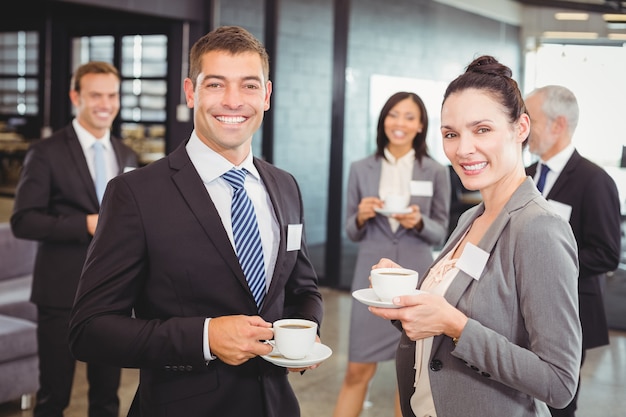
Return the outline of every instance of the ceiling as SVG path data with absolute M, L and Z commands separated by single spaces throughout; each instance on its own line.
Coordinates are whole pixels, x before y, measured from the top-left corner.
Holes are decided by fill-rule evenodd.
M 626 44 L 626 1 L 618 0 L 513 0 L 522 5 L 522 34 L 529 47 L 544 42 L 557 42 L 595 44 L 620 45 Z M 557 20 L 556 13 L 585 13 L 588 17 L 584 20 Z M 618 15 L 607 21 L 607 14 Z M 622 20 L 619 22 L 613 21 L 613 19 Z
M 583 11 L 599 13 L 626 13 L 626 1 L 616 0 L 513 0 L 519 3 L 530 6 L 536 6 L 553 8 L 558 9 L 565 9 L 575 11 Z

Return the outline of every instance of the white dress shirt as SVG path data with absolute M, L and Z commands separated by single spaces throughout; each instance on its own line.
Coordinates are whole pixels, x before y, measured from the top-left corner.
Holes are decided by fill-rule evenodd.
M 191 135 L 186 148 L 192 163 L 199 174 L 216 208 L 233 247 L 235 248 L 231 219 L 232 187 L 220 176 L 231 169 L 234 165 L 202 142 L 194 130 Z M 246 176 L 244 187 L 254 206 L 262 242 L 266 276 L 266 290 L 269 286 L 274 270 L 280 239 L 280 233 L 277 219 L 268 193 L 256 168 L 253 163 L 253 156 L 251 148 L 248 157 L 236 168 L 244 168 L 250 173 Z M 204 342 L 203 346 L 205 359 L 208 361 L 216 358 L 211 354 L 208 333 L 209 317 L 205 322 L 203 337 Z
M 542 193 L 544 197 L 548 195 L 549 192 L 555 183 L 558 177 L 571 157 L 575 149 L 574 145 L 570 144 L 565 148 L 547 161 L 540 160 L 537 166 L 537 170 L 534 179 L 536 184 L 538 181 L 542 164 L 547 165 L 550 169 L 546 176 L 544 187 Z
M 93 146 L 96 141 L 100 141 L 102 144 L 104 149 L 106 176 L 107 174 L 107 182 L 111 179 L 116 176 L 119 171 L 119 167 L 115 153 L 111 143 L 110 135 L 110 131 L 107 131 L 103 137 L 97 138 L 94 136 L 83 127 L 80 124 L 76 119 L 73 119 L 72 124 L 76 133 L 84 154 L 90 173 L 95 183 L 95 170 L 94 163 L 95 151 Z

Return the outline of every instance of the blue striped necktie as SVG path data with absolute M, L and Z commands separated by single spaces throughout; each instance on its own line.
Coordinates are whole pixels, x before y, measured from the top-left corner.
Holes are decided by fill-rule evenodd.
M 105 164 L 104 147 L 102 143 L 98 140 L 93 144 L 94 152 L 94 161 L 95 179 L 95 183 L 96 191 L 99 203 L 101 203 L 104 192 L 108 181 L 107 178 Z
M 540 174 L 539 178 L 537 182 L 537 187 L 540 192 L 543 192 L 547 175 L 550 170 L 550 169 L 547 165 L 543 164 L 541 164 L 540 170 Z
M 238 170 L 233 168 L 221 176 L 233 187 L 231 211 L 232 226 L 236 252 L 241 266 L 251 291 L 259 308 L 262 304 L 265 296 L 265 270 L 263 250 L 254 207 L 245 190 L 244 184 L 247 172 L 244 168 Z

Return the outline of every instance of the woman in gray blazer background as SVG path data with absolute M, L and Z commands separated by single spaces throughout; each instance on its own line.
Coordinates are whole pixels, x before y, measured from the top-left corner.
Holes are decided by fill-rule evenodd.
M 581 328 L 578 316 L 577 276 L 578 263 L 575 239 L 570 227 L 550 206 L 537 190 L 532 179 L 525 174 L 522 151 L 530 131 L 530 120 L 517 84 L 511 77 L 511 70 L 490 56 L 482 56 L 473 61 L 464 73 L 449 85 L 444 95 L 441 129 L 445 153 L 467 189 L 480 190 L 483 202 L 463 214 L 440 255 L 418 285 L 425 293 L 393 299 L 398 309 L 369 308 L 371 312 L 403 328 L 396 361 L 403 416 L 471 417 L 500 416 L 514 417 L 550 416 L 547 404 L 556 408 L 567 406 L 576 391 L 581 351 Z M 398 266 L 389 259 L 382 259 L 376 267 Z
M 426 141 L 428 126 L 428 117 L 425 105 L 417 94 L 409 92 L 397 92 L 388 99 L 381 109 L 377 127 L 377 148 L 376 153 L 353 163 L 350 170 L 347 192 L 346 231 L 348 238 L 360 244 L 352 284 L 352 291 L 370 287 L 368 279 L 372 265 L 383 256 L 394 258 L 422 274 L 433 261 L 432 246 L 443 244 L 447 235 L 451 193 L 451 187 L 448 168 L 429 157 Z M 400 333 L 386 321 L 372 316 L 364 305 L 353 300 L 350 320 L 349 361 L 334 413 L 334 417 L 357 417 L 361 412 L 370 382 L 375 373 L 378 362 L 394 359 Z M 405 211 L 393 213 L 382 210 L 386 198 L 391 194 L 402 197 L 405 201 Z M 399 402 L 396 397 L 395 416 L 401 417 Z

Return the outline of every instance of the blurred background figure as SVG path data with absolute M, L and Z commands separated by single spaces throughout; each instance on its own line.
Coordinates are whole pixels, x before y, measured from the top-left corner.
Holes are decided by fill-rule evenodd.
M 571 141 L 579 119 L 579 107 L 575 95 L 567 88 L 557 85 L 549 85 L 534 90 L 525 99 L 531 122 L 531 132 L 529 142 L 529 151 L 541 159 L 527 168 L 527 174 L 533 177 L 543 195 L 564 218 L 570 223 L 578 245 L 579 271 L 578 289 L 579 295 L 579 312 L 583 334 L 583 347 L 581 367 L 588 349 L 609 344 L 609 334 L 603 298 L 603 288 L 607 273 L 618 268 L 621 246 L 621 220 L 620 201 L 616 184 L 604 169 L 579 154 Z M 571 403 L 564 409 L 549 408 L 553 417 L 574 417 L 577 406 L 578 391 Z
M 433 246 L 441 244 L 445 240 L 448 230 L 451 189 L 448 169 L 429 156 L 426 142 L 428 119 L 426 108 L 421 98 L 414 93 L 398 92 L 391 96 L 384 105 L 379 116 L 377 128 L 377 149 L 375 154 L 353 163 L 350 169 L 347 193 L 346 232 L 351 240 L 360 243 L 352 284 L 352 291 L 369 287 L 369 274 L 372 266 L 382 257 L 397 259 L 406 267 L 424 273 L 433 260 Z M 334 417 L 355 417 L 360 414 L 367 396 L 368 386 L 376 371 L 378 362 L 394 359 L 400 332 L 386 320 L 373 316 L 365 305 L 353 299 L 350 322 L 349 361 L 334 413 Z M 390 195 L 405 197 L 405 210 L 393 213 L 383 210 L 385 199 Z M 401 416 L 398 398 L 396 394 L 395 415 Z
M 119 139 L 111 136 L 111 126 L 120 109 L 120 76 L 117 69 L 109 63 L 92 61 L 81 66 L 74 73 L 69 94 L 76 115 L 71 123 L 48 138 L 32 145 L 27 152 L 17 189 L 11 223 L 14 235 L 20 238 L 40 241 L 34 269 L 31 298 L 38 308 L 38 341 L 40 384 L 33 413 L 34 417 L 60 417 L 69 404 L 76 362 L 69 349 L 68 336 L 70 311 L 88 248 L 97 225 L 102 195 L 109 179 L 138 165 L 136 154 Z M 88 363 L 87 376 L 89 384 L 89 417 L 118 417 L 119 409 L 118 389 L 120 378 L 120 368 Z

